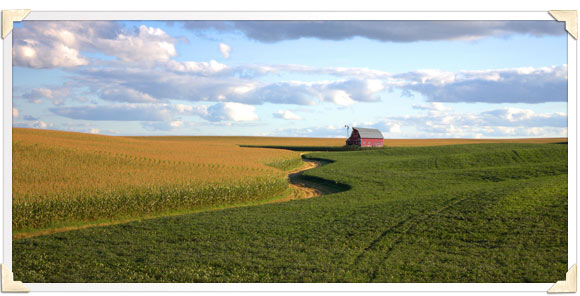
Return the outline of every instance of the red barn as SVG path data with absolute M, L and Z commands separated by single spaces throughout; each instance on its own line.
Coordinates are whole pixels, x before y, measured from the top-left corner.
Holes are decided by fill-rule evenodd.
M 378 129 L 362 128 L 353 127 L 352 135 L 347 139 L 346 144 L 349 145 L 357 145 L 361 147 L 384 147 L 384 139 L 382 133 Z

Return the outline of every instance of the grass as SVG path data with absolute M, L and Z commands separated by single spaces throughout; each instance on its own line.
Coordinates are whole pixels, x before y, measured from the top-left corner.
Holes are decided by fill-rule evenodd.
M 428 147 L 401 147 L 356 151 L 311 153 L 304 157 L 330 160 L 328 164 L 304 173 L 305 178 L 322 179 L 348 190 L 311 199 L 152 219 L 104 227 L 85 229 L 18 240 L 13 242 L 13 270 L 18 279 L 27 282 L 553 282 L 564 279 L 567 268 L 567 145 L 506 143 Z

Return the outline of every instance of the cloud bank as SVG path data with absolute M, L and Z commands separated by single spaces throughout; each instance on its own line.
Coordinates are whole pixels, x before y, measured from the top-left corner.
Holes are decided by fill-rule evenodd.
M 509 107 L 484 111 L 477 113 L 458 113 L 440 103 L 432 103 L 415 109 L 423 110 L 421 114 L 400 116 L 386 117 L 375 122 L 356 123 L 360 125 L 377 128 L 389 135 L 397 137 L 394 133 L 398 133 L 404 128 L 407 135 L 418 137 L 451 138 L 460 137 L 540 137 L 544 136 L 561 137 L 567 137 L 567 114 L 559 112 L 549 113 L 539 113 L 526 109 Z
M 377 20 L 361 21 L 304 21 L 184 21 L 183 25 L 186 29 L 200 33 L 209 31 L 228 32 L 241 34 L 252 40 L 269 43 L 306 38 L 315 38 L 323 40 L 344 40 L 359 37 L 386 42 L 409 42 L 443 40 L 470 40 L 479 39 L 490 36 L 508 36 L 516 34 L 525 34 L 534 36 L 555 35 L 565 35 L 564 24 L 556 21 L 381 21 Z
M 407 82 L 401 88 L 420 93 L 430 101 L 437 102 L 474 102 L 497 103 L 537 103 L 562 101 L 567 101 L 567 65 L 556 67 L 532 68 L 534 67 L 493 70 L 469 71 L 461 71 L 456 73 L 441 71 L 418 71 L 399 74 L 394 76 Z
M 75 71 L 78 83 L 84 85 L 100 95 L 103 100 L 121 102 L 154 102 L 166 100 L 180 100 L 194 102 L 235 102 L 243 104 L 258 105 L 266 103 L 303 105 L 310 106 L 327 102 L 340 106 L 347 106 L 362 102 L 380 102 L 384 91 L 396 89 L 403 91 L 403 95 L 421 94 L 429 102 L 501 103 L 528 103 L 563 102 L 567 101 L 567 65 L 538 68 L 531 67 L 506 69 L 450 72 L 439 70 L 420 70 L 402 73 L 391 73 L 370 69 L 364 70 L 357 68 L 316 69 L 295 66 L 290 67 L 271 65 L 270 71 L 308 74 L 324 72 L 336 78 L 320 81 L 283 81 L 265 82 L 258 77 L 248 78 L 241 77 L 237 74 L 246 66 L 238 66 L 234 69 L 229 69 L 224 65 L 213 61 L 208 62 L 178 62 L 168 64 L 172 71 L 167 71 L 163 68 L 141 68 L 117 67 L 105 68 L 87 67 Z M 49 97 L 46 89 L 43 94 L 37 92 L 23 95 L 28 99 Z M 251 70 L 256 66 L 249 66 Z

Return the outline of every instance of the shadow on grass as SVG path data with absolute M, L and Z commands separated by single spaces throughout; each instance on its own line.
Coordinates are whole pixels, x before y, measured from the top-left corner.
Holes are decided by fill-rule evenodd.
M 321 191 L 324 194 L 322 195 L 343 192 L 352 189 L 351 185 L 343 183 L 309 175 L 300 175 L 299 178 L 306 182 L 316 184 L 315 186 L 311 186 Z
M 301 186 L 316 189 L 323 195 L 342 192 L 349 190 L 353 187 L 348 184 L 342 183 L 332 180 L 326 179 L 319 177 L 304 174 L 305 170 L 295 174 L 290 175 L 289 178 L 290 183 Z M 313 162 L 318 163 L 318 167 L 319 167 L 336 162 L 328 159 L 320 158 L 306 157 L 303 154 L 302 157 L 303 161 L 309 162 Z
M 313 176 L 303 174 L 302 171 L 290 180 L 292 184 L 301 183 L 304 185 L 319 190 L 323 195 L 328 194 L 346 191 L 351 189 L 352 185 L 341 183 L 335 181 Z M 250 148 L 259 148 L 282 149 L 300 152 L 317 152 L 350 151 L 358 151 L 363 150 L 361 147 L 352 145 L 353 146 L 288 146 L 266 145 L 239 145 L 239 147 Z M 302 155 L 303 161 L 312 161 L 320 163 L 321 166 L 335 162 L 333 160 Z M 365 148 L 364 150 L 368 150 L 370 148 Z

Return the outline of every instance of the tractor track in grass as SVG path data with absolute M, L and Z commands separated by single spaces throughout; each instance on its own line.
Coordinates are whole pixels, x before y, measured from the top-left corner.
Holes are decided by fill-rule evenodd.
M 404 236 L 426 221 L 430 218 L 441 213 L 450 208 L 470 198 L 469 196 L 461 198 L 456 198 L 452 199 L 436 210 L 413 216 L 408 217 L 395 225 L 385 230 L 366 247 L 362 251 L 355 259 L 352 264 L 353 267 L 359 264 L 369 252 L 375 249 L 380 249 L 380 242 L 386 238 L 390 234 L 397 233 L 399 229 L 401 232 L 391 244 L 387 247 L 385 252 L 379 260 L 381 263 L 385 263 L 388 259 L 395 247 L 402 242 Z M 375 267 L 370 274 L 370 281 L 374 281 L 379 273 L 378 267 Z

